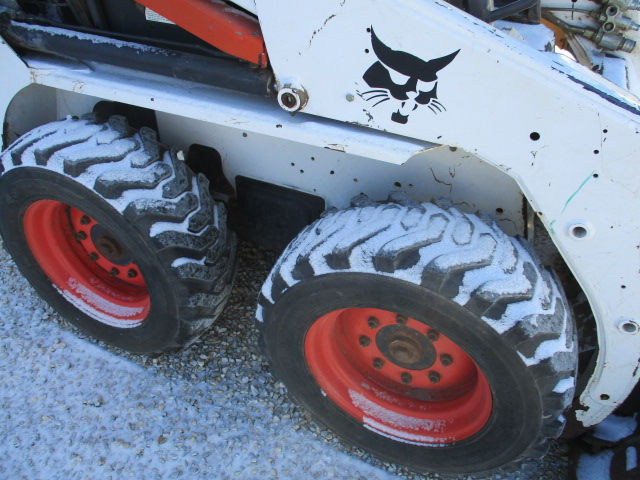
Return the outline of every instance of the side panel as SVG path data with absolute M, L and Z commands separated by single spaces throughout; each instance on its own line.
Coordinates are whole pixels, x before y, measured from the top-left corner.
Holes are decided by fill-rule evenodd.
M 304 90 L 309 99 L 302 111 L 413 138 L 462 147 L 513 176 L 542 220 L 587 295 L 597 320 L 600 350 L 596 370 L 580 400 L 585 407 L 577 417 L 587 425 L 599 422 L 629 394 L 640 374 L 640 247 L 637 212 L 640 207 L 640 163 L 636 160 L 640 149 L 640 108 L 633 97 L 597 75 L 557 55 L 538 52 L 486 24 L 438 1 L 380 0 L 315 0 L 306 2 L 303 13 L 295 0 L 256 0 L 256 4 L 269 54 L 279 85 Z M 283 35 L 282 12 L 287 12 L 296 19 L 286 24 L 287 35 Z
M 14 97 L 18 92 L 30 84 L 30 72 L 26 66 L 15 54 L 2 38 L 0 38 L 0 60 L 3 72 L 2 79 L 2 88 L 0 88 L 0 114 L 2 119 L 6 120 L 6 111 Z M 11 131 L 11 126 L 5 123 L 3 126 L 3 148 L 9 145 L 4 145 Z
M 450 198 L 458 207 L 470 213 L 481 210 L 492 214 L 510 235 L 524 234 L 523 213 L 523 198 L 517 184 L 505 174 L 460 149 L 441 147 L 417 154 L 400 166 L 324 148 L 315 147 L 244 130 L 207 123 L 175 115 L 158 112 L 156 117 L 163 142 L 186 149 L 192 144 L 210 146 L 218 150 L 222 157 L 225 176 L 233 182 L 238 175 L 292 188 L 324 198 L 327 206 L 340 208 L 348 206 L 351 198 L 363 193 L 375 200 L 385 200 L 391 192 L 406 192 L 418 201 L 429 201 L 434 195 Z

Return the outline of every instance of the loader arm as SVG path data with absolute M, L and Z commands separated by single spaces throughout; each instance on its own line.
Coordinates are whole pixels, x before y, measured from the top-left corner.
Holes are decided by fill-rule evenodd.
M 170 20 L 207 42 L 225 52 L 264 68 L 268 63 L 267 55 L 259 24 L 256 19 L 222 2 L 203 0 L 183 0 L 170 2 L 159 0 L 142 0 L 138 2 Z

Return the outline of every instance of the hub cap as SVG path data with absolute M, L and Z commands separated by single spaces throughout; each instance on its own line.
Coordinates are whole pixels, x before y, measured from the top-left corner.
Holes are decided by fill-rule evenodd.
M 74 306 L 99 322 L 119 328 L 131 328 L 140 325 L 148 315 L 150 302 L 145 280 L 130 254 L 119 240 L 95 220 L 79 210 L 56 200 L 40 200 L 29 206 L 24 217 L 24 229 L 27 242 L 35 259 L 57 290 Z
M 342 409 L 370 429 L 387 437 L 414 444 L 445 444 L 463 440 L 479 432 L 489 420 L 492 407 L 492 394 L 487 380 L 475 363 L 459 346 L 437 331 L 414 319 L 385 310 L 352 308 L 334 311 L 321 317 L 313 323 L 305 338 L 305 355 L 308 367 L 325 394 Z

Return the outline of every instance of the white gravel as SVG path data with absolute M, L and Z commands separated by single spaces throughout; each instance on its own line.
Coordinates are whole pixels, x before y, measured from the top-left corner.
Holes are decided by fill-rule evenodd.
M 154 359 L 117 350 L 89 338 L 63 320 L 39 298 L 19 272 L 0 242 L 0 479 L 89 478 L 288 479 L 355 479 L 440 478 L 415 475 L 375 459 L 360 450 L 343 445 L 329 432 L 316 426 L 302 410 L 290 402 L 283 387 L 270 377 L 265 360 L 259 355 L 253 325 L 256 295 L 274 259 L 272 254 L 242 244 L 240 272 L 231 302 L 214 328 L 187 351 Z M 567 461 L 564 444 L 555 444 L 554 452 L 542 461 L 526 463 L 520 471 L 506 479 L 565 479 Z

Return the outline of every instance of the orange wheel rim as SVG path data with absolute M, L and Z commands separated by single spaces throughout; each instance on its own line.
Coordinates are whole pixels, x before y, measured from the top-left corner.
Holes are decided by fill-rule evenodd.
M 150 300 L 145 279 L 129 252 L 117 238 L 91 217 L 80 210 L 55 200 L 40 200 L 30 205 L 26 211 L 23 222 L 27 243 L 35 259 L 55 287 L 64 298 L 84 313 L 102 323 L 118 328 L 133 328 L 143 323 L 149 312 Z
M 385 310 L 366 308 L 349 308 L 331 312 L 317 319 L 307 333 L 304 348 L 307 365 L 325 395 L 352 417 L 363 423 L 365 427 L 384 436 L 407 443 L 423 445 L 436 444 L 448 444 L 466 439 L 481 431 L 489 419 L 492 409 L 492 396 L 488 381 L 477 365 L 461 347 L 439 332 L 419 321 Z

